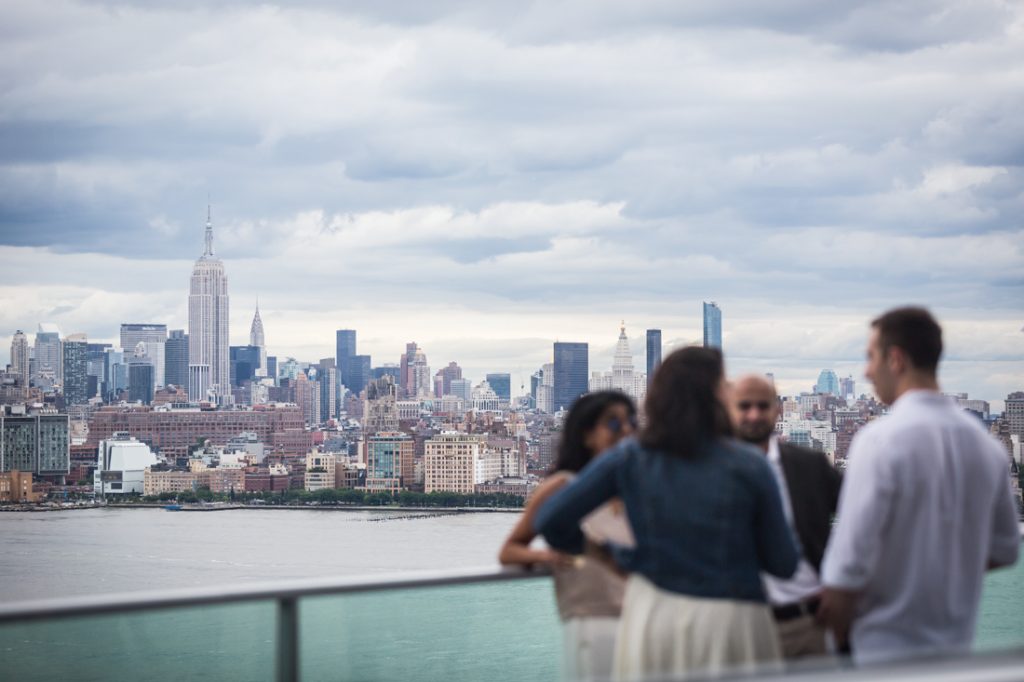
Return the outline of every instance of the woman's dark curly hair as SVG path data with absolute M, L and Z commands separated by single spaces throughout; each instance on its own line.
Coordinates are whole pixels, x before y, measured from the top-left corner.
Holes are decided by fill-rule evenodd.
M 686 347 L 671 353 L 658 368 L 648 389 L 645 404 L 646 425 L 639 437 L 642 446 L 676 456 L 685 457 L 697 456 L 713 439 L 733 435 L 728 413 L 716 394 L 724 374 L 722 353 L 716 348 Z
M 566 471 L 579 472 L 597 453 L 591 452 L 584 443 L 587 434 L 593 429 L 609 407 L 618 404 L 625 405 L 630 418 L 635 418 L 636 408 L 631 398 L 622 392 L 606 390 L 583 395 L 572 404 L 564 423 L 556 460 L 553 471 Z

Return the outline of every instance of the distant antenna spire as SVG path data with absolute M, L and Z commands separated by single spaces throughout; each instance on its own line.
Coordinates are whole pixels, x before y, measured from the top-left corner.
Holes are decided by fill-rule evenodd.
M 213 232 L 211 216 L 211 208 L 208 202 L 208 215 L 205 234 L 205 247 L 204 256 L 210 257 L 214 256 L 213 243 Z

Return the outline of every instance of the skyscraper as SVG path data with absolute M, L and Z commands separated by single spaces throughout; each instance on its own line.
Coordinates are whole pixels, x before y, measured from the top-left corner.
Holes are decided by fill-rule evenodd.
M 63 391 L 66 405 L 78 405 L 87 403 L 89 396 L 87 390 L 88 385 L 87 358 L 88 343 L 84 334 L 75 334 L 66 338 L 62 344 L 63 376 Z
M 372 366 L 371 356 L 367 355 L 356 355 L 349 358 L 348 375 L 349 383 L 345 386 L 356 395 L 360 394 L 367 384 L 372 378 Z
M 823 369 L 820 373 L 816 384 L 813 391 L 818 394 L 826 394 L 836 396 L 840 396 L 840 389 L 839 380 L 835 372 L 830 369 Z
M 145 343 L 147 355 L 154 368 L 153 374 L 155 386 L 164 386 L 166 381 L 165 376 L 165 355 L 167 336 L 167 327 L 163 324 L 121 324 L 120 341 L 121 347 L 125 352 L 133 353 L 138 343 Z
M 356 330 L 348 329 L 341 329 L 336 331 L 336 367 L 338 371 L 338 380 L 350 390 L 354 390 L 350 384 L 351 381 L 350 370 L 351 359 L 357 354 L 357 334 Z
M 24 388 L 28 386 L 30 381 L 29 368 L 29 347 L 26 335 L 19 328 L 13 336 L 11 346 L 11 366 L 12 372 L 19 376 L 20 385 Z
M 508 373 L 490 373 L 486 375 L 486 381 L 497 395 L 500 400 L 506 403 L 511 402 L 511 375 Z
M 214 255 L 212 223 L 208 212 L 205 235 L 205 248 L 203 254 L 195 263 L 190 280 L 189 313 L 189 398 L 196 401 L 206 399 L 208 391 L 212 391 L 217 397 L 230 396 L 229 311 L 228 283 L 223 263 Z
M 569 408 L 575 399 L 587 392 L 588 388 L 589 363 L 588 344 L 580 342 L 555 342 L 553 350 L 554 358 L 553 412 Z
M 259 312 L 258 301 L 255 312 L 251 325 L 250 332 L 250 346 L 259 348 L 259 363 L 254 372 L 254 376 L 261 377 L 268 376 L 267 371 L 267 359 L 263 324 Z
M 442 377 L 441 395 L 436 397 L 443 397 L 446 395 L 452 395 L 451 384 L 452 379 L 462 379 L 462 368 L 456 362 L 452 361 L 447 366 L 442 368 L 438 373 Z
M 722 312 L 718 305 L 714 302 L 703 302 L 703 343 L 704 347 L 711 347 L 722 349 Z
M 34 345 L 35 369 L 33 378 L 37 380 L 43 380 L 42 383 L 52 383 L 61 381 L 62 361 L 60 332 L 56 325 L 51 323 L 40 323 L 38 327 Z M 37 381 L 37 386 L 42 382 Z
M 164 385 L 173 385 L 177 387 L 187 388 L 188 384 L 189 346 L 189 338 L 183 329 L 170 330 L 169 336 L 165 344 L 165 360 Z
M 650 329 L 646 331 L 646 358 L 647 380 L 648 386 L 658 366 L 660 365 L 662 357 L 662 333 L 660 329 Z
M 260 347 L 250 345 L 248 346 L 229 346 L 230 364 L 230 379 L 232 386 L 237 387 L 248 381 L 252 381 L 256 376 L 260 359 Z
M 128 389 L 130 402 L 140 402 L 147 405 L 152 402 L 154 393 L 154 379 L 155 373 L 152 359 L 147 355 L 148 346 L 143 342 L 138 342 L 129 361 L 128 370 Z

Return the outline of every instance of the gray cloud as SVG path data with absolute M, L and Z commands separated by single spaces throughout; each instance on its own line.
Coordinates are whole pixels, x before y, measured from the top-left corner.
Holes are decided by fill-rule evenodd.
M 218 251 L 227 261 L 240 330 L 248 324 L 242 312 L 257 293 L 282 320 L 281 348 L 314 353 L 340 319 L 359 319 L 382 350 L 412 336 L 432 341 L 444 356 L 466 356 L 484 370 L 504 353 L 521 365 L 539 364 L 547 350 L 535 340 L 579 334 L 592 340 L 601 363 L 613 345 L 616 321 L 663 326 L 681 339 L 699 337 L 699 302 L 713 297 L 727 306 L 733 352 L 750 367 L 785 362 L 801 376 L 829 357 L 855 363 L 865 320 L 884 307 L 915 300 L 932 306 L 950 319 L 1002 325 L 1024 313 L 1024 169 L 1024 75 L 1024 10 L 1008 2 L 933 0 L 847 3 L 575 0 L 524 3 L 301 2 L 279 7 L 232 2 L 63 2 L 39 4 L 4 2 L 0 39 L 0 311 L 2 327 L 33 329 L 43 316 L 103 338 L 122 320 L 147 317 L 182 327 L 188 263 L 200 252 L 207 197 L 213 201 Z M 978 365 L 978 387 L 1008 386 L 1007 376 L 1022 375 L 1019 339 L 998 334 L 963 362 L 1004 361 L 1012 368 Z

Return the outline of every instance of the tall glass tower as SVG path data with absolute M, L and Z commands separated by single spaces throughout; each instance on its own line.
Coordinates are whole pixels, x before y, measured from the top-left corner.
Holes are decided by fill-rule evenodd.
M 646 331 L 646 361 L 647 383 L 649 386 L 653 376 L 662 358 L 662 333 L 660 329 L 650 329 Z
M 589 366 L 588 344 L 579 342 L 554 342 L 554 381 L 553 392 L 554 400 L 553 411 L 569 408 L 575 399 L 587 392 L 588 388 Z
M 341 329 L 336 331 L 336 367 L 338 371 L 338 381 L 349 389 L 355 392 L 353 379 L 351 371 L 351 365 L 357 353 L 357 331 L 350 329 Z
M 721 310 L 715 302 L 703 302 L 703 343 L 704 347 L 711 347 L 722 349 L 722 315 Z

